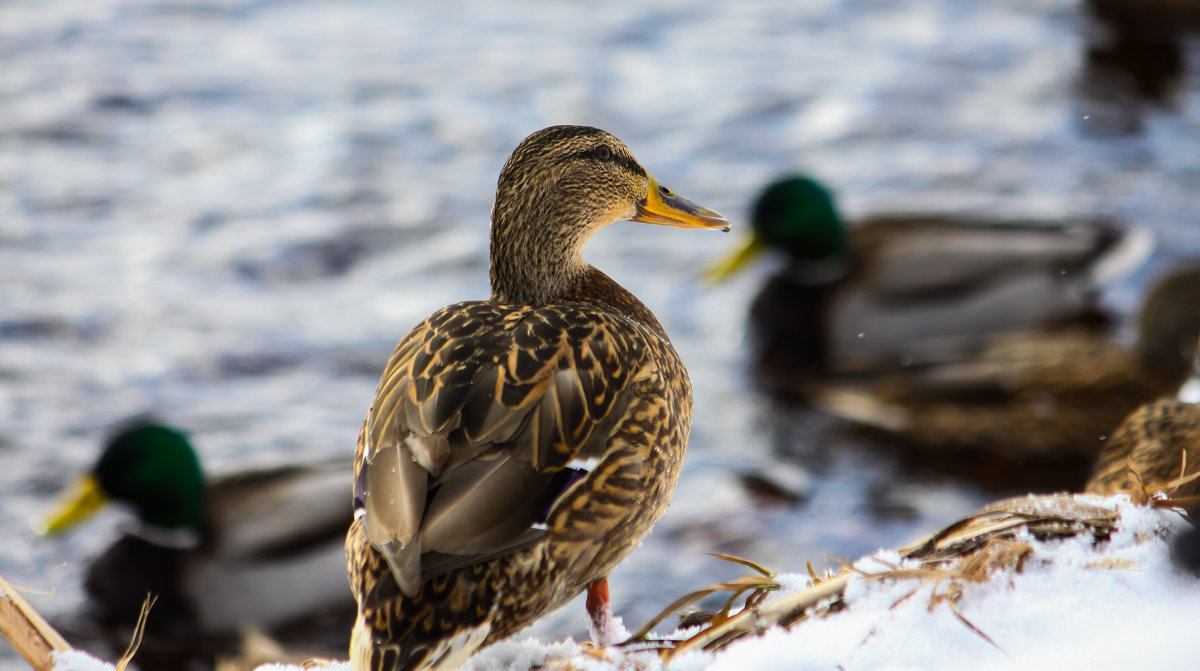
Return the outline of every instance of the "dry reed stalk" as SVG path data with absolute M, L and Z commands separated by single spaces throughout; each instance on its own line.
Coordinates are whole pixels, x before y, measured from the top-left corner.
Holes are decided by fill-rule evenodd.
M 52 653 L 71 649 L 68 643 L 28 603 L 12 585 L 0 576 L 0 631 L 35 671 L 52 671 L 55 665 Z

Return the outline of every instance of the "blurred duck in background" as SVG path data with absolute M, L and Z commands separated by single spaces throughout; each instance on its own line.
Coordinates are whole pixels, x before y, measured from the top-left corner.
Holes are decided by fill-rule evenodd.
M 1200 518 L 1200 404 L 1169 398 L 1159 400 L 1136 409 L 1112 435 L 1099 459 L 1084 491 L 1107 496 L 1125 491 L 1135 501 L 1145 501 L 1161 491 L 1182 507 L 1189 509 L 1188 517 L 1195 525 Z M 1175 540 L 1172 554 L 1178 565 L 1194 572 L 1200 572 L 1200 527 L 1183 531 Z
M 1144 500 L 1149 493 L 1147 489 L 1155 490 L 1168 487 L 1173 498 L 1200 496 L 1200 478 L 1178 482 L 1200 471 L 1200 405 L 1167 397 L 1145 405 L 1132 412 L 1107 441 L 1085 488 L 1085 492 L 1106 495 L 1127 491 L 1137 500 Z M 1195 501 L 1188 507 L 1195 507 L 1200 501 Z
M 1131 266 L 1141 264 L 1153 244 L 1147 231 L 1126 232 L 1106 222 L 985 220 L 939 215 L 879 215 L 846 225 L 838 211 L 832 191 L 809 176 L 786 177 L 768 186 L 752 207 L 752 235 L 740 250 L 710 270 L 711 278 L 721 280 L 742 269 L 768 249 L 784 253 L 788 265 L 769 279 L 752 304 L 750 317 L 760 354 L 760 367 L 766 385 L 803 394 L 805 379 L 894 370 L 915 362 L 974 351 L 991 335 L 1067 325 L 1105 325 L 1106 319 L 1096 307 L 1096 288 Z
M 136 525 L 115 542 L 86 570 L 85 587 L 97 623 L 122 629 L 135 623 L 148 592 L 157 597 L 147 619 L 147 646 L 153 650 L 156 637 L 173 641 L 237 633 L 244 629 L 268 629 L 340 611 L 335 627 L 346 641 L 352 622 L 353 604 L 344 572 L 343 539 L 351 520 L 351 501 L 346 483 L 350 475 L 350 460 L 310 465 L 292 465 L 242 472 L 206 480 L 196 453 L 184 434 L 171 427 L 139 420 L 121 427 L 105 445 L 96 465 L 66 495 L 46 524 L 45 533 L 57 534 L 88 518 L 109 500 L 130 507 L 137 517 Z
M 1146 118 L 1177 106 L 1188 77 L 1187 41 L 1200 30 L 1200 0 L 1087 0 L 1084 26 L 1085 48 L 1078 91 L 1080 95 L 1080 130 L 1091 135 L 1134 135 L 1144 132 Z
M 984 338 L 975 352 L 931 356 L 904 369 L 880 375 L 859 384 L 840 382 L 827 385 L 814 395 L 814 402 L 825 410 L 899 438 L 912 445 L 934 451 L 959 450 L 987 451 L 1017 459 L 1075 454 L 1093 459 L 1125 416 L 1140 405 L 1177 392 L 1192 370 L 1200 327 L 1200 264 L 1172 271 L 1149 291 L 1140 315 L 1137 343 L 1129 350 L 1105 336 L 1083 330 L 1021 333 Z

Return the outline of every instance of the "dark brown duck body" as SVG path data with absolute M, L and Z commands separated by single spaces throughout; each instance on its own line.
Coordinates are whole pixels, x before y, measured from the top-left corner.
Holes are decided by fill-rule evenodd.
M 847 418 L 898 437 L 917 447 L 933 451 L 980 450 L 1019 458 L 1074 454 L 1094 459 L 1105 445 L 1106 438 L 1132 410 L 1159 397 L 1175 393 L 1189 374 L 1200 329 L 1200 267 L 1192 264 L 1173 271 L 1151 289 L 1140 314 L 1138 341 L 1131 351 L 1104 336 L 1082 331 L 1017 334 L 992 338 L 977 352 L 920 362 L 893 374 L 878 376 L 861 385 L 829 385 L 818 399 L 822 407 Z
M 402 339 L 387 365 L 359 439 L 356 460 L 356 520 L 346 538 L 350 580 L 360 610 L 349 655 L 356 671 L 456 667 L 478 648 L 511 635 L 592 584 L 602 582 L 663 515 L 677 481 L 691 422 L 692 396 L 686 370 L 657 320 L 641 302 L 579 256 L 580 247 L 600 227 L 623 219 L 701 228 L 727 227 L 719 215 L 682 200 L 656 184 L 615 137 L 591 127 L 552 127 L 531 135 L 513 153 L 501 174 L 492 219 L 492 298 L 442 308 Z

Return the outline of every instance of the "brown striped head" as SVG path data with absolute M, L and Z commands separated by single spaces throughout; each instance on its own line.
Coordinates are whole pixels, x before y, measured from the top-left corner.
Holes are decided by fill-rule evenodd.
M 642 167 L 622 142 L 603 130 L 582 126 L 554 126 L 532 133 L 513 151 L 501 171 L 492 212 L 491 251 L 492 298 L 497 302 L 540 305 L 552 302 L 566 291 L 577 276 L 587 270 L 579 250 L 599 228 L 624 220 L 689 228 L 717 228 L 728 230 L 729 223 L 719 214 L 680 197 L 661 185 Z

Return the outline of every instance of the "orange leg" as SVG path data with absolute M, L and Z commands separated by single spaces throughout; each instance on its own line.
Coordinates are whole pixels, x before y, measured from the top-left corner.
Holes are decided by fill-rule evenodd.
M 587 592 L 586 607 L 593 626 L 599 626 L 612 616 L 609 589 L 607 579 L 603 578 L 588 585 Z
M 593 643 L 598 647 L 605 647 L 616 643 L 625 633 L 623 626 L 613 617 L 607 579 L 605 578 L 589 584 L 587 589 L 586 606 L 589 617 L 589 630 Z

